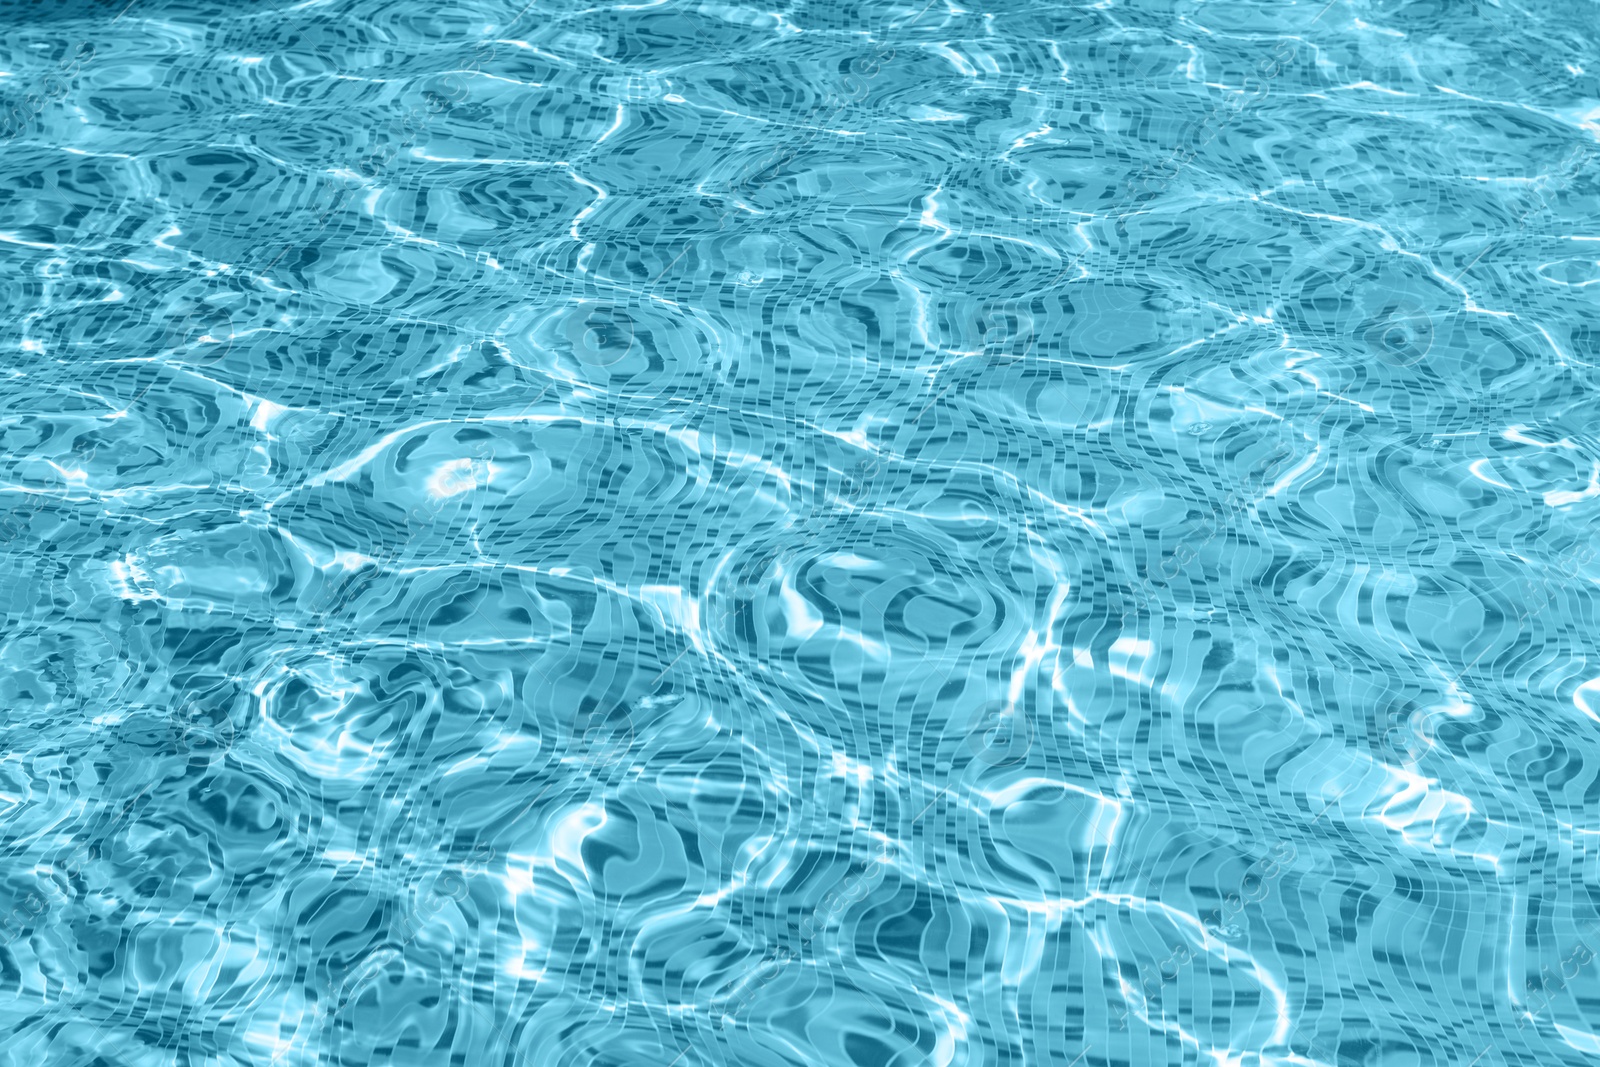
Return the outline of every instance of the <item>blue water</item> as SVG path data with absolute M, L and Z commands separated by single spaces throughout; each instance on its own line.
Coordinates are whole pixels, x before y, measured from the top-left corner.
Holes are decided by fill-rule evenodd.
M 1592 1064 L 1600 1054 L 1600 17 L 1595 0 L 910 4 L 355 0 L 0 1 L 0 346 L 4 352 L 0 493 L 0 1066 L 339 1065 L 966 1067 Z

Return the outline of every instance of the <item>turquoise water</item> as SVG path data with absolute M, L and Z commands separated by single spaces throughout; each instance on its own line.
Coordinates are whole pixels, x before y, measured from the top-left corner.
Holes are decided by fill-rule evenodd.
M 1593 1 L 1251 3 L 699 3 L 0 1 L 0 260 L 4 266 L 0 636 L 0 1064 L 1000 1067 L 1584 1064 L 1600 1057 L 1600 378 L 1600 6 Z

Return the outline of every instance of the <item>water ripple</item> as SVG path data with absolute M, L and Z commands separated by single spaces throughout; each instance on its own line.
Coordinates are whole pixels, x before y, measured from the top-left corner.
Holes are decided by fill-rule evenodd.
M 588 4 L 9 0 L 0 3 L 0 233 L 8 391 L 0 417 L 1 646 L 0 1063 L 1041 1065 L 1581 1064 L 1600 1052 L 1591 861 L 1600 485 L 1594 284 L 1600 277 L 1600 80 L 1591 2 L 1458 7 L 1421 0 L 1087 4 Z

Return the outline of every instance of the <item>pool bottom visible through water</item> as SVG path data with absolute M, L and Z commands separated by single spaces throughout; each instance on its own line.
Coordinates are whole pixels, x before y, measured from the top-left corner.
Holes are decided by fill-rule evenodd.
M 643 4 L 0 0 L 0 330 L 8 385 L 0 415 L 0 1064 L 1010 1067 L 1580 1065 L 1600 1054 L 1594 884 L 1600 365 L 1600 69 L 1594 1 L 1010 4 Z

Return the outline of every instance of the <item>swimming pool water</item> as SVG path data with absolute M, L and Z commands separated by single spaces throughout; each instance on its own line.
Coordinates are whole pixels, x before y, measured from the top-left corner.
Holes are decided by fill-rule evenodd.
M 1587 1064 L 1600 1057 L 1600 379 L 1600 7 L 1592 0 L 1217 2 L 732 2 L 0 1 L 0 247 L 6 387 L 0 418 L 0 715 L 0 1065 L 366 1064 L 957 1067 Z

